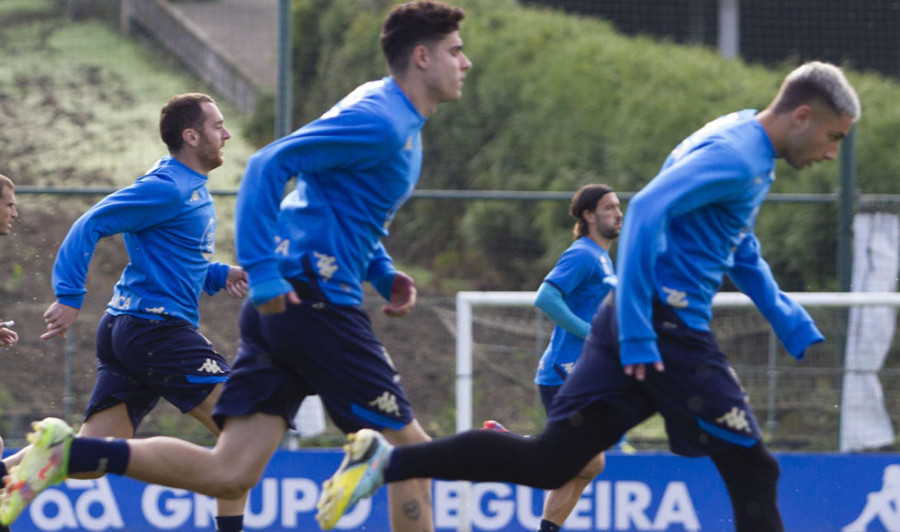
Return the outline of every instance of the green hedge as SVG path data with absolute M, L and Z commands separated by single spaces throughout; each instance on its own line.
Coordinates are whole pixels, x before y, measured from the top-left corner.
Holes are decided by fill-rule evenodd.
M 468 15 L 462 28 L 465 50 L 474 65 L 467 78 L 462 101 L 444 105 L 425 128 L 426 160 L 419 188 L 573 191 L 586 182 L 605 182 L 622 191 L 636 191 L 653 177 L 670 150 L 683 138 L 712 118 L 733 110 L 766 107 L 792 63 L 769 68 L 721 58 L 716 50 L 618 34 L 607 22 L 492 0 L 460 0 Z M 418 200 L 401 212 L 395 224 L 394 253 L 413 266 L 452 272 L 466 277 L 472 287 L 499 289 L 532 289 L 569 242 L 566 208 L 558 202 L 439 204 Z M 302 0 L 295 3 L 295 124 L 302 124 L 318 116 L 359 83 L 386 75 L 377 38 L 381 22 L 391 2 L 368 0 Z M 836 206 L 766 205 L 760 215 L 757 228 L 766 255 L 786 289 L 797 290 L 835 290 Z M 857 88 L 865 108 L 857 133 L 858 187 L 865 193 L 900 193 L 900 152 L 895 147 L 900 134 L 900 88 L 894 79 L 848 70 L 848 76 Z M 773 192 L 830 192 L 838 187 L 839 164 L 821 164 L 800 173 L 780 162 Z M 527 246 L 497 245 L 498 239 Z

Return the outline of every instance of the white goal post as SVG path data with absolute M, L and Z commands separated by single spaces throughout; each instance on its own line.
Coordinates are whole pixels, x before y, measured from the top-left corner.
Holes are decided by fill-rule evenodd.
M 456 430 L 460 432 L 471 429 L 473 425 L 472 381 L 473 377 L 473 307 L 482 306 L 505 307 L 526 307 L 532 306 L 537 292 L 493 292 L 463 291 L 456 294 Z M 900 307 L 900 293 L 866 292 L 839 293 L 835 292 L 799 292 L 788 294 L 796 301 L 805 307 L 818 307 L 847 308 L 859 306 L 882 306 L 896 308 Z M 737 292 L 720 292 L 714 297 L 713 304 L 716 308 L 738 307 L 750 307 L 754 304 L 745 294 Z

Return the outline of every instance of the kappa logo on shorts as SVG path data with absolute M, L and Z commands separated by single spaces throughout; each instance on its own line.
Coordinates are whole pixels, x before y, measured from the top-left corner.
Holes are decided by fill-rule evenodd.
M 745 411 L 734 406 L 730 411 L 715 420 L 718 423 L 723 424 L 734 430 L 747 432 L 751 432 L 750 425 L 747 420 Z
M 397 415 L 399 414 L 399 409 L 397 403 L 397 399 L 395 395 L 385 391 L 383 394 L 367 404 L 372 406 L 388 414 Z
M 214 359 L 207 358 L 203 364 L 196 370 L 209 373 L 226 373 L 218 364 Z

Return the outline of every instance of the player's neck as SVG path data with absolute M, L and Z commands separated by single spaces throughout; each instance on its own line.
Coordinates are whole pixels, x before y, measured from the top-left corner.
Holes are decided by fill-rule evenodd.
M 187 167 L 202 175 L 207 176 L 212 169 L 207 167 L 201 160 L 188 150 L 183 150 L 177 154 L 173 154 L 171 156 Z
M 612 239 L 606 238 L 597 232 L 592 230 L 586 236 L 593 241 L 603 249 L 608 251 L 612 243 Z
M 420 79 L 413 75 L 399 76 L 393 75 L 394 80 L 406 96 L 412 103 L 420 115 L 427 118 L 435 114 L 440 102 L 431 97 L 427 87 Z

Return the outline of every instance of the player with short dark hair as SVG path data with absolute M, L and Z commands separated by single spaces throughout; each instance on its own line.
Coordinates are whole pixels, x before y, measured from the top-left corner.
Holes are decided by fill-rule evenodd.
M 55 261 L 52 281 L 57 299 L 44 313 L 47 330 L 40 338 L 64 337 L 78 316 L 86 291 L 84 287 L 91 258 L 99 239 L 121 233 L 130 261 L 123 271 L 97 329 L 98 376 L 79 432 L 81 436 L 130 438 L 161 397 L 217 434 L 219 430 L 211 414 L 231 367 L 199 331 L 199 298 L 202 291 L 211 295 L 223 289 L 237 299 L 247 294 L 246 275 L 242 268 L 208 260 L 215 250 L 216 216 L 212 197 L 207 187 L 209 172 L 223 164 L 223 148 L 230 135 L 215 101 L 206 94 L 191 93 L 172 96 L 160 110 L 160 136 L 170 151 L 131 185 L 108 196 L 89 209 L 73 224 L 61 245 Z M 217 526 L 219 532 L 240 532 L 245 500 L 218 500 Z M 23 451 L 8 459 L 10 465 L 18 463 L 27 454 Z M 66 434 L 65 426 L 57 425 L 58 432 Z M 78 478 L 96 478 L 96 473 Z
M 807 312 L 778 288 L 752 231 L 755 219 L 774 178 L 775 159 L 780 157 L 796 168 L 836 157 L 840 143 L 860 115 L 859 98 L 838 67 L 814 61 L 798 67 L 787 76 L 772 103 L 764 111 L 746 110 L 723 116 L 694 133 L 675 148 L 656 177 L 630 201 L 619 245 L 615 305 L 603 304 L 595 315 L 580 359 L 555 398 L 547 424 L 540 434 L 527 438 L 499 431 L 475 430 L 417 445 L 391 447 L 378 432 L 364 430 L 350 436 L 346 457 L 323 491 L 323 500 L 337 499 L 346 509 L 384 484 L 412 478 L 507 482 L 555 490 L 576 475 L 593 456 L 615 444 L 624 433 L 658 411 L 664 417 L 672 451 L 687 456 L 711 456 L 730 494 L 737 532 L 781 532 L 783 526 L 777 504 L 778 463 L 767 450 L 747 398 L 709 328 L 712 298 L 726 275 L 755 302 L 791 355 L 801 359 L 808 346 L 824 339 Z
M 361 85 L 315 121 L 257 151 L 248 162 L 236 203 L 237 255 L 250 277 L 250 301 L 243 306 L 240 317 L 241 345 L 232 374 L 213 413 L 222 430 L 213 450 L 172 438 L 103 441 L 93 438 L 72 438 L 64 433 L 33 448 L 34 463 L 50 467 L 45 480 L 26 471 L 18 478 L 30 489 L 0 494 L 0 521 L 13 519 L 39 490 L 70 475 L 101 468 L 147 482 L 228 498 L 241 497 L 257 483 L 305 396 L 319 394 L 336 425 L 346 432 L 370 426 L 397 444 L 427 441 L 428 437 L 414 417 L 391 360 L 372 330 L 370 320 L 361 307 L 363 283 L 367 281 L 388 301 L 382 311 L 391 316 L 405 316 L 415 304 L 416 290 L 412 277 L 396 270 L 381 241 L 397 209 L 409 198 L 418 180 L 422 163 L 421 129 L 442 103 L 460 99 L 464 77 L 472 65 L 464 53 L 458 26 L 464 17 L 462 9 L 438 2 L 418 1 L 395 6 L 384 20 L 385 51 L 391 76 Z M 416 480 L 399 484 L 390 496 L 392 528 L 397 531 L 433 530 L 429 481 Z M 324 528 L 334 527 L 339 513 L 323 507 L 317 517 Z M 283 199 L 284 184 L 296 174 L 296 189 Z

